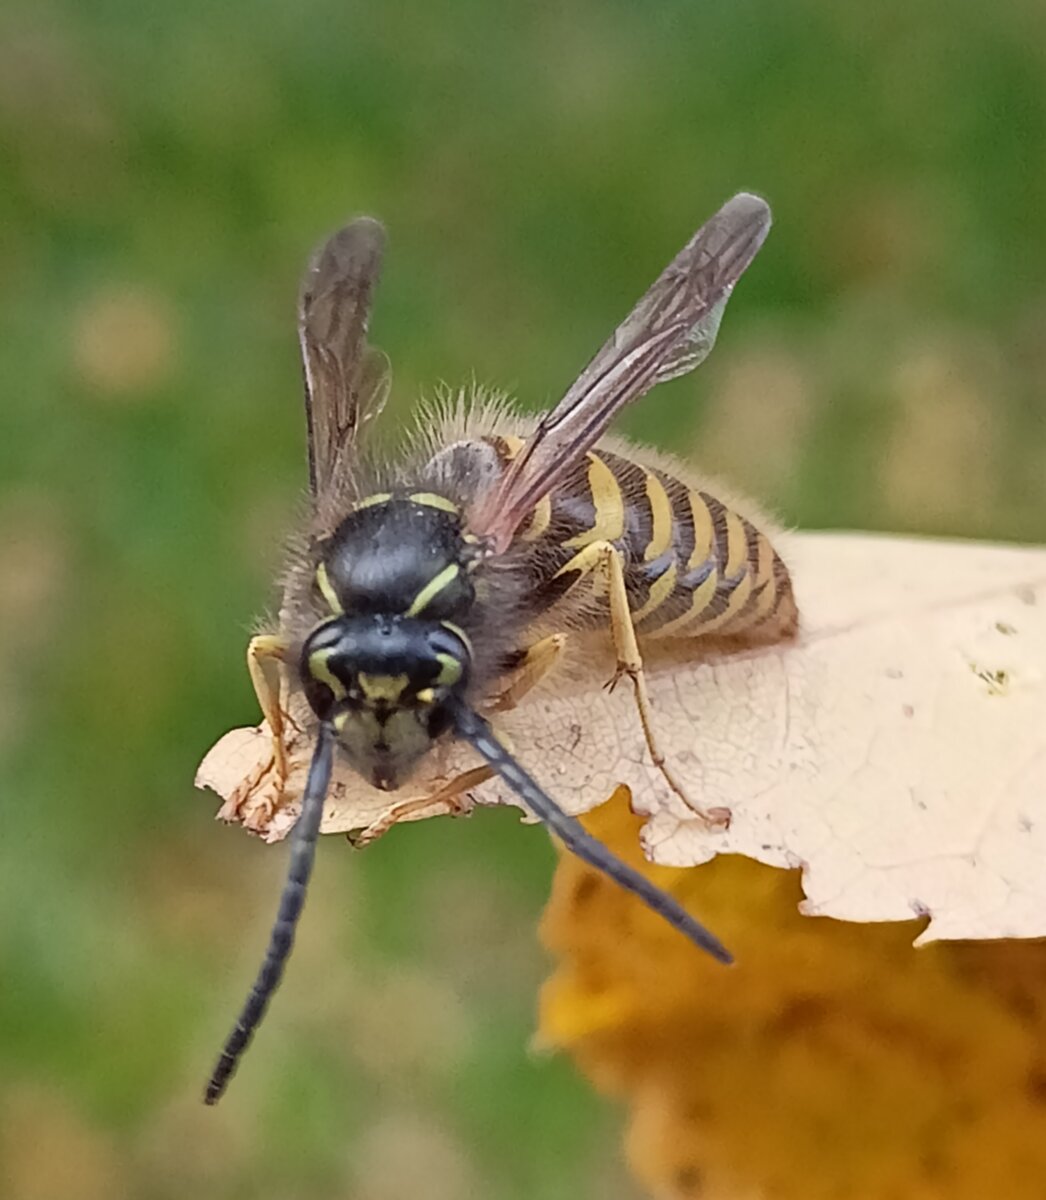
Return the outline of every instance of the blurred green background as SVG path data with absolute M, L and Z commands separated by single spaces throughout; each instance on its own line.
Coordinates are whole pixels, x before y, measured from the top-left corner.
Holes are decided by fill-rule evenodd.
M 0 1195 L 6 1200 L 165 1200 L 177 1197 L 551 1200 L 634 1196 L 620 1163 L 618 1114 L 589 1093 L 566 1063 L 528 1057 L 535 992 L 545 967 L 534 929 L 553 864 L 547 840 L 506 813 L 400 829 L 365 855 L 326 841 L 289 978 L 225 1102 L 212 1112 L 199 1103 L 201 1085 L 259 961 L 286 857 L 210 820 L 217 802 L 191 788 L 197 759 L 222 730 L 257 718 L 242 656 L 252 617 L 272 602 L 271 578 L 305 481 L 293 308 L 300 272 L 312 245 L 350 214 L 366 210 L 386 220 L 392 241 L 372 332 L 395 366 L 394 428 L 424 387 L 471 378 L 513 387 L 527 405 L 552 402 L 689 233 L 736 189 L 758 190 L 773 202 L 777 227 L 732 304 L 716 353 L 699 374 L 663 388 L 623 422 L 626 432 L 688 454 L 795 523 L 1046 541 L 1046 10 L 1039 0 L 890 0 L 873 6 L 773 0 L 350 5 L 328 0 L 203 3 L 8 3 L 0 16 L 0 754 Z

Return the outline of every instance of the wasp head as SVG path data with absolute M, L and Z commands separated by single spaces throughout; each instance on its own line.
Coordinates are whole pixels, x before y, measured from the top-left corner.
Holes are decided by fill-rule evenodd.
M 449 702 L 462 696 L 468 680 L 472 654 L 464 634 L 448 622 L 400 616 L 366 615 L 336 617 L 317 627 L 305 642 L 299 667 L 307 700 L 321 720 L 332 725 L 343 750 L 353 767 L 375 787 L 394 791 L 450 724 Z

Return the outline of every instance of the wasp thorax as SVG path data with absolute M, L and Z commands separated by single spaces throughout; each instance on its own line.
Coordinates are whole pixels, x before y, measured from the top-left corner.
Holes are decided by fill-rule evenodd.
M 465 636 L 444 622 L 407 617 L 374 614 L 337 617 L 315 629 L 304 645 L 300 669 L 305 694 L 318 717 L 334 726 L 340 745 L 354 768 L 374 786 L 387 790 L 396 789 L 450 723 L 449 701 L 462 694 L 467 684 L 471 657 Z
M 463 534 L 460 514 L 453 502 L 432 493 L 418 492 L 400 495 L 378 494 L 361 501 L 326 542 L 316 578 L 317 589 L 334 613 L 423 615 L 434 620 L 461 619 L 476 598 L 468 568 L 475 562 L 475 546 Z

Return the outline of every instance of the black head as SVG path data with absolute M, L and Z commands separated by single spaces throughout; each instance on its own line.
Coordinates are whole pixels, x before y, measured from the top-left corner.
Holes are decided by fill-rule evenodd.
M 391 791 L 403 782 L 415 764 L 450 726 L 450 704 L 465 695 L 472 655 L 465 635 L 447 622 L 403 616 L 366 614 L 337 617 L 316 628 L 304 644 L 299 668 L 305 694 L 321 722 L 332 727 L 351 765 L 374 786 Z

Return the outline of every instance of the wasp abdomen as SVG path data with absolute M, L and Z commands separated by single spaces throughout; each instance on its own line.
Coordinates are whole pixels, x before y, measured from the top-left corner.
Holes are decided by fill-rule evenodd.
M 644 468 L 655 489 L 660 484 L 672 510 L 672 545 L 663 557 L 633 562 L 625 577 L 639 576 L 647 593 L 633 617 L 638 633 L 653 637 L 745 636 L 772 641 L 795 633 L 798 617 L 789 572 L 765 533 L 749 520 L 708 492 L 691 488 L 664 473 Z
M 606 449 L 593 449 L 565 475 L 561 484 L 540 501 L 518 535 L 520 541 L 533 544 L 534 562 L 540 564 L 539 597 L 545 607 L 567 593 L 576 576 L 570 565 L 583 549 L 598 541 L 610 541 L 621 553 L 629 605 L 637 632 L 648 637 L 744 636 L 772 641 L 792 634 L 798 622 L 789 572 L 767 536 L 751 521 L 706 491 L 692 488 L 665 471 L 638 463 Z M 510 458 L 518 449 L 515 439 L 503 438 L 501 449 Z

